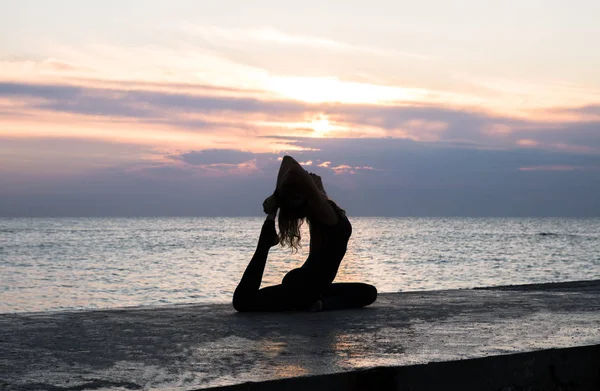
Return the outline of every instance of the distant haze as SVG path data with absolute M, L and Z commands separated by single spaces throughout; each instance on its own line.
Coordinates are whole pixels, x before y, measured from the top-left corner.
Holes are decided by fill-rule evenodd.
M 546 2 L 509 0 L 491 3 L 433 0 L 417 2 L 378 0 L 368 2 L 346 1 L 292 3 L 268 0 L 250 2 L 129 0 L 97 2 L 26 0 L 0 3 L 0 37 L 11 37 L 0 41 L 0 216 L 245 216 L 262 214 L 261 201 L 273 191 L 280 158 L 288 153 L 322 177 L 329 195 L 354 216 L 600 216 L 600 51 L 591 49 L 590 42 L 600 42 L 599 5 L 598 1 Z

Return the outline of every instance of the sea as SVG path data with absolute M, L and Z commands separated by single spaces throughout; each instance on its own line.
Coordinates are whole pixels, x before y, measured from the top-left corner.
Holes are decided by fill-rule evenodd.
M 263 219 L 259 217 L 219 218 L 0 218 L 0 313 L 11 313 L 90 309 L 194 303 L 228 303 L 255 248 Z M 355 281 L 373 284 L 382 292 L 397 292 L 470 288 L 488 286 L 600 279 L 600 218 L 412 218 L 356 217 L 351 219 L 353 234 L 336 280 L 340 282 Z M 301 251 L 295 254 L 288 249 L 274 246 L 269 255 L 262 286 L 280 283 L 286 272 L 301 265 L 308 253 L 309 230 L 304 225 Z

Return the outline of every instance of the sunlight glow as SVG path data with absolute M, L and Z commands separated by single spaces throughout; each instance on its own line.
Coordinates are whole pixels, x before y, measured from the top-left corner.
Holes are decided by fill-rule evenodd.
M 315 119 L 310 123 L 310 127 L 313 129 L 314 135 L 314 136 L 318 137 L 322 137 L 324 136 L 332 130 L 332 127 L 327 117 L 326 116 L 322 116 Z
M 313 103 L 335 102 L 340 103 L 377 103 L 424 100 L 428 94 L 428 90 L 385 86 L 354 82 L 342 81 L 336 78 L 302 77 L 270 77 L 267 82 L 266 88 L 288 98 Z

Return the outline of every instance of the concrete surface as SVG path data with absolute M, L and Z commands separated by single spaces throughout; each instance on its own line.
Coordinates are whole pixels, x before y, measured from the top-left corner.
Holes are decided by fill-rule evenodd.
M 136 389 L 187 390 L 314 375 L 338 374 L 373 367 L 393 367 L 471 359 L 554 348 L 565 348 L 600 344 L 600 281 L 579 282 L 466 290 L 382 294 L 374 305 L 367 309 L 318 313 L 238 314 L 228 305 L 188 305 L 91 311 L 17 314 L 0 314 L 0 390 L 132 390 Z
M 251 382 L 235 385 L 211 388 L 215 391 L 353 391 L 373 390 L 382 391 L 429 391 L 436 390 L 489 391 L 600 391 L 600 345 L 591 346 L 555 349 L 471 359 L 404 366 L 384 367 L 325 375 L 310 376 L 259 382 Z

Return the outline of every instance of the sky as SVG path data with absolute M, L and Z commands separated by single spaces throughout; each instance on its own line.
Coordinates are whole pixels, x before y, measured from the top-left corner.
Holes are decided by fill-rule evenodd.
M 308 170 L 322 176 L 328 194 L 353 216 L 600 216 L 600 51 L 594 47 L 600 42 L 599 1 L 444 1 L 290 1 L 94 0 L 0 0 L 0 216 L 261 216 L 261 201 L 273 191 L 281 157 L 291 154 Z

